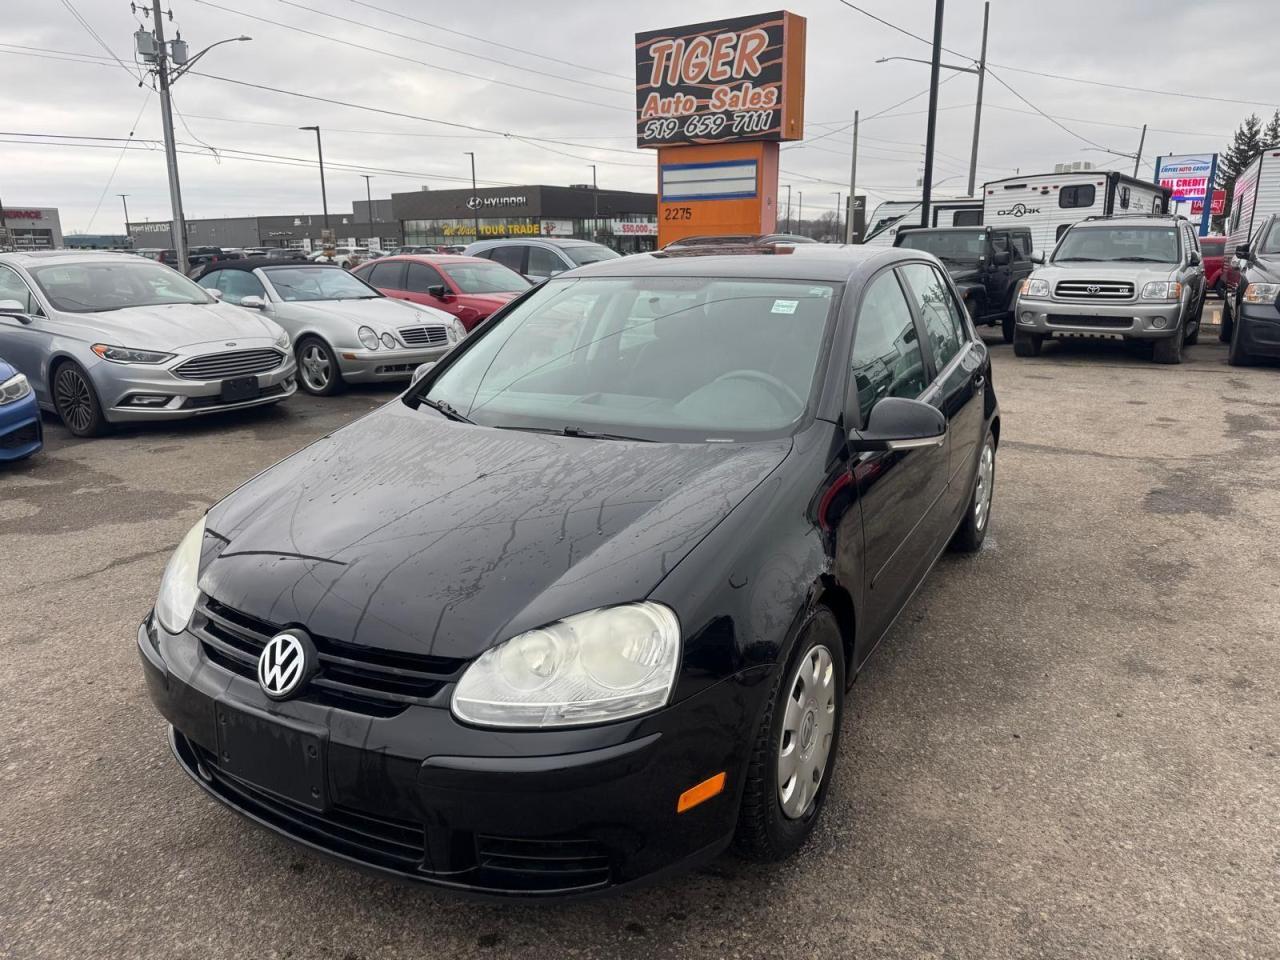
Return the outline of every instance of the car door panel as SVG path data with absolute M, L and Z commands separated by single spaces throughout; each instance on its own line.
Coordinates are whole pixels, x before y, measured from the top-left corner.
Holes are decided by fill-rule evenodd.
M 54 324 L 45 314 L 27 282 L 16 270 L 0 264 L 0 299 L 12 299 L 23 303 L 28 311 L 21 315 L 0 314 L 0 355 L 14 367 L 28 377 L 40 403 L 45 404 L 51 403 L 51 397 L 46 378 L 46 367 L 54 332 Z

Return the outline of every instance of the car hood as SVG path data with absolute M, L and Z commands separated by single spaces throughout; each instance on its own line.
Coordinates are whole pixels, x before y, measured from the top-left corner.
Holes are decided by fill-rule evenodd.
M 289 314 L 297 318 L 308 314 L 328 318 L 339 318 L 346 321 L 372 326 L 380 332 L 414 324 L 444 323 L 451 319 L 449 314 L 430 307 L 415 305 L 385 297 L 322 301 L 286 301 L 279 306 Z
M 2 358 L 0 358 L 0 384 L 13 377 L 17 373 L 16 369 Z
M 521 294 L 516 292 L 489 292 L 487 293 L 464 293 L 458 294 L 459 299 L 465 303 L 475 306 L 486 306 L 495 309 L 509 302 Z
M 207 304 L 172 304 L 127 308 L 97 313 L 80 313 L 73 316 L 92 324 L 96 336 L 104 342 L 133 348 L 172 351 L 214 342 L 224 343 L 264 338 L 273 341 L 280 335 L 280 328 L 272 321 L 256 313 L 228 303 L 215 302 Z
M 788 455 L 790 439 L 747 444 L 668 444 L 580 439 L 467 425 L 396 402 L 316 443 L 256 477 L 209 511 L 208 528 L 227 544 L 202 570 L 200 588 L 220 602 L 272 624 L 303 626 L 317 636 L 389 650 L 468 659 L 516 633 L 587 609 L 644 598 L 687 553 Z
M 1110 263 L 1094 262 L 1073 262 L 1059 265 L 1051 264 L 1037 267 L 1031 276 L 1040 279 L 1047 279 L 1052 285 L 1062 280 L 1083 280 L 1124 281 L 1136 283 L 1138 291 L 1146 282 L 1172 279 L 1179 267 L 1174 263 L 1164 264 L 1133 262 Z
M 1251 281 L 1280 282 L 1280 256 L 1275 255 L 1260 256 L 1250 263 L 1248 269 L 1248 279 Z

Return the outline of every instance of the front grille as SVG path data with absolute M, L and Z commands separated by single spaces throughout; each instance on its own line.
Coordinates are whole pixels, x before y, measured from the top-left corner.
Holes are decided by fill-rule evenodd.
M 611 862 L 607 850 L 597 841 L 587 839 L 577 840 L 535 840 L 480 836 L 476 837 L 477 865 L 484 877 L 481 885 L 531 891 L 574 890 L 607 885 L 611 877 Z
M 1056 283 L 1055 296 L 1060 299 L 1069 300 L 1119 301 L 1131 300 L 1134 296 L 1134 284 L 1126 281 L 1066 280 Z
M 398 328 L 398 333 L 407 346 L 427 346 L 447 343 L 447 332 L 444 326 L 435 325 Z
M 178 734 L 177 739 L 180 752 L 185 753 L 197 764 L 197 773 L 203 777 L 206 773 L 219 794 L 237 806 L 294 836 L 316 844 L 326 849 L 397 870 L 417 870 L 425 859 L 425 831 L 421 823 L 372 816 L 339 806 L 334 806 L 320 813 L 275 796 L 225 772 L 217 765 L 215 755 Z
M 209 396 L 197 397 L 187 397 L 182 404 L 182 410 L 214 408 L 225 405 L 220 395 L 214 394 Z M 288 392 L 288 381 L 272 387 L 263 388 L 258 396 L 254 400 L 265 400 L 284 395 Z
M 1120 329 L 1129 329 L 1133 324 L 1133 319 L 1129 317 L 1097 316 L 1093 315 L 1076 315 L 1048 314 L 1046 320 L 1049 325 L 1103 328 Z
M 217 353 L 194 358 L 176 367 L 174 373 L 181 378 L 193 380 L 219 380 L 269 372 L 279 367 L 284 361 L 284 354 L 274 349 L 257 349 Z
M 39 439 L 39 426 L 34 421 L 0 437 L 0 449 L 15 449 L 26 446 L 35 442 Z
M 445 686 L 457 679 L 467 660 L 376 650 L 313 635 L 320 667 L 298 698 L 374 717 L 392 717 L 412 705 L 440 706 L 438 698 Z M 256 681 L 257 661 L 268 640 L 283 628 L 238 612 L 208 597 L 201 606 L 194 626 L 207 659 L 224 669 Z

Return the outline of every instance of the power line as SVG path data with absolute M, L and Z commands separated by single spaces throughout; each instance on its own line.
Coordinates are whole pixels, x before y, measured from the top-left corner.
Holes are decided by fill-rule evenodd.
M 837 0 L 843 5 L 877 22 L 913 39 L 932 47 L 932 40 L 928 39 L 880 17 L 859 6 L 846 0 Z M 960 57 L 977 62 L 975 58 L 943 46 L 941 49 Z
M 129 136 L 116 159 L 115 163 L 100 195 L 88 222 L 87 230 L 91 232 L 94 221 L 111 186 L 128 147 L 128 140 L 132 139 L 149 101 L 153 90 L 148 88 L 138 113 L 129 131 Z
M 283 5 L 298 9 L 312 15 L 318 14 L 351 25 L 401 39 L 439 49 L 455 54 L 463 53 L 455 47 L 437 43 L 408 34 L 398 32 L 303 5 L 292 0 L 275 0 Z M 505 60 L 476 53 L 465 53 L 469 58 L 497 64 L 501 66 L 571 83 L 591 87 L 613 93 L 621 93 L 628 96 L 632 95 L 632 90 L 596 83 L 589 81 L 518 65 Z
M 457 69 L 444 67 L 414 58 L 354 42 L 231 8 L 208 0 L 191 0 L 191 2 L 240 16 L 257 22 L 274 26 L 363 51 L 418 65 L 432 70 L 444 72 L 456 77 L 462 77 L 512 88 L 526 93 L 535 94 L 606 109 L 617 110 L 630 113 L 634 107 L 615 106 L 552 91 L 526 86 L 520 83 L 468 73 Z
M 1030 101 L 1011 86 L 997 73 L 991 70 L 988 64 L 988 74 L 1038 114 L 1073 137 L 1094 147 L 1107 152 L 1115 152 L 1071 129 L 1052 116 L 1046 113 Z
M 399 11 L 388 10 L 363 0 L 348 0 L 356 5 L 377 11 L 400 20 L 407 20 L 437 30 L 483 43 L 530 57 L 576 68 L 586 71 L 630 81 L 632 77 L 588 66 L 583 64 L 538 53 L 523 47 L 510 45 L 453 29 L 439 24 L 419 19 Z
M 71 2 L 71 0 L 61 0 L 62 4 L 77 22 L 111 58 L 122 69 L 136 82 L 141 84 L 141 76 L 133 72 L 114 52 L 97 32 L 79 12 Z
M 1027 69 L 988 61 L 988 67 L 993 65 L 1003 69 L 1030 75 L 1077 83 L 1135 92 L 1139 92 L 1172 97 L 1273 108 L 1277 108 L 1277 101 L 1255 101 L 1243 99 L 1220 97 L 1202 94 L 1165 90 L 1120 84 Z

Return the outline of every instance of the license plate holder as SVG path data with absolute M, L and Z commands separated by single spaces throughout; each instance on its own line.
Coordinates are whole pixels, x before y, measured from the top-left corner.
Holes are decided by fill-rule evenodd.
M 328 808 L 327 772 L 327 734 L 323 729 L 301 724 L 281 717 L 260 714 L 217 701 L 215 705 L 219 768 L 231 776 L 292 803 L 322 812 Z
M 221 401 L 225 403 L 240 402 L 258 398 L 261 392 L 257 376 L 251 376 L 221 380 Z

